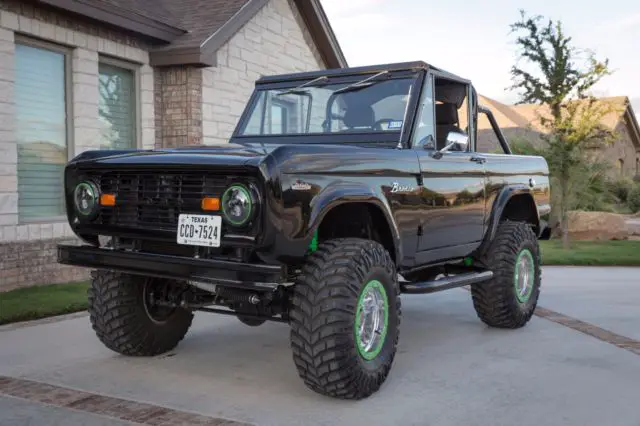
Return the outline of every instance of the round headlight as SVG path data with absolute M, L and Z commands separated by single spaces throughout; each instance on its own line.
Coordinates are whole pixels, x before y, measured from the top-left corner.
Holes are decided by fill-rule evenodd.
M 95 213 L 98 203 L 98 190 L 95 184 L 88 182 L 81 182 L 75 188 L 73 197 L 74 199 L 74 205 L 77 213 L 82 217 L 88 217 Z
M 248 188 L 243 185 L 235 184 L 229 187 L 224 193 L 221 200 L 222 206 L 222 211 L 226 220 L 232 225 L 237 226 L 245 225 L 252 217 L 254 207 L 251 194 Z

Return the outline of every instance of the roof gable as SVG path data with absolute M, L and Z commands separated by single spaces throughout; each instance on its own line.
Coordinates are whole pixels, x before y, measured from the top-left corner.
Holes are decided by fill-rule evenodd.
M 151 53 L 151 62 L 152 66 L 187 65 L 215 66 L 216 52 L 225 43 L 264 7 L 270 0 L 35 0 L 41 3 L 58 8 L 136 33 L 154 41 L 157 46 Z M 293 5 L 297 7 L 326 65 L 331 68 L 338 68 L 347 66 L 346 60 L 319 0 L 292 0 Z
M 550 117 L 550 113 L 549 108 L 545 105 L 529 104 L 506 105 L 480 95 L 480 102 L 492 110 L 499 126 L 506 129 L 510 128 L 529 129 L 539 133 L 546 133 L 546 129 L 540 124 L 539 116 Z M 615 110 L 605 115 L 601 120 L 601 124 L 611 130 L 613 130 L 622 123 L 625 125 L 630 135 L 632 142 L 638 151 L 640 151 L 640 127 L 628 97 L 620 96 L 618 97 L 610 97 L 598 98 L 598 102 L 605 102 L 610 104 Z M 487 125 L 487 123 L 479 122 L 479 128 L 483 129 L 482 125 Z

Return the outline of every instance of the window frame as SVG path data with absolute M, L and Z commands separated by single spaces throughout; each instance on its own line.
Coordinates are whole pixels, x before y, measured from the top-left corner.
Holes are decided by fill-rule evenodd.
M 54 52 L 62 54 L 64 58 L 64 80 L 65 88 L 64 92 L 65 100 L 65 124 L 67 159 L 69 161 L 75 157 L 74 124 L 73 93 L 73 79 L 72 48 L 16 33 L 14 37 L 14 45 L 20 45 Z M 18 224 L 36 224 L 66 222 L 67 218 L 66 214 L 49 216 L 39 218 L 29 219 L 21 218 L 18 205 Z M 61 188 L 64 194 L 65 189 L 63 180 L 63 187 Z M 16 59 L 14 59 L 14 70 L 16 63 Z M 20 161 L 17 157 L 15 161 Z M 17 120 L 17 111 L 15 114 Z M 16 79 L 14 77 L 14 85 Z M 17 192 L 19 198 L 19 190 Z M 18 144 L 16 139 L 16 145 Z
M 422 150 L 426 149 L 424 145 L 420 145 L 416 142 L 420 142 L 416 138 L 419 128 L 417 127 L 422 116 L 424 100 L 427 95 L 431 98 L 431 104 L 430 113 L 431 117 L 432 137 L 434 145 L 434 149 L 429 151 L 435 151 L 435 131 L 436 124 L 434 90 L 435 78 L 432 72 L 428 72 L 425 77 L 420 91 L 417 95 L 418 99 L 418 103 L 416 107 L 413 130 L 409 138 L 409 149 L 418 149 Z
M 134 102 L 134 108 L 135 116 L 133 121 L 135 127 L 134 131 L 135 139 L 133 149 L 142 149 L 142 127 L 141 118 L 142 114 L 141 91 L 141 78 L 140 65 L 135 63 L 124 60 L 107 55 L 99 54 L 98 61 L 98 79 L 100 78 L 99 65 L 103 64 L 128 70 L 133 72 L 134 81 L 133 82 L 134 86 L 133 91 L 135 97 Z M 96 118 L 99 118 L 99 109 L 96 112 Z
M 306 80 L 292 81 L 286 80 L 281 82 L 267 83 L 257 85 L 248 99 L 244 109 L 231 136 L 231 139 L 245 140 L 250 143 L 254 139 L 268 137 L 279 137 L 278 143 L 293 143 L 297 140 L 303 140 L 307 143 L 331 143 L 339 135 L 344 144 L 355 143 L 361 143 L 367 141 L 373 146 L 382 142 L 397 142 L 399 133 L 403 149 L 408 149 L 409 138 L 407 136 L 409 129 L 405 127 L 404 131 L 335 132 L 329 133 L 320 132 L 308 133 L 293 133 L 278 135 L 266 135 L 242 134 L 257 108 L 261 107 L 259 100 L 263 91 L 288 89 L 294 88 Z M 406 117 L 413 118 L 418 101 L 414 92 L 422 86 L 423 72 L 411 70 L 394 73 L 385 81 L 406 79 L 410 81 L 411 95 L 406 107 Z M 363 75 L 349 75 L 347 76 L 330 76 L 327 85 L 350 84 L 363 80 Z
M 465 153 L 475 153 L 476 148 L 474 131 L 475 133 L 475 124 L 473 120 L 473 111 L 474 109 L 472 103 L 472 85 L 469 81 L 454 76 L 446 72 L 437 70 L 430 70 L 429 73 L 431 75 L 432 93 L 434 105 L 433 111 L 434 115 L 433 119 L 434 127 L 434 137 L 437 142 L 437 132 L 436 107 L 436 80 L 438 79 L 450 81 L 457 84 L 464 85 L 465 87 L 467 110 L 467 122 L 469 129 L 468 135 L 469 139 L 469 142 L 465 151 L 459 151 Z
M 282 133 L 287 134 L 290 122 L 290 113 L 292 108 L 295 108 L 295 104 L 284 100 L 272 100 L 270 108 L 271 108 L 271 112 L 272 116 L 274 107 L 279 108 L 280 110 L 281 118 Z M 273 124 L 273 118 L 272 120 L 271 124 Z

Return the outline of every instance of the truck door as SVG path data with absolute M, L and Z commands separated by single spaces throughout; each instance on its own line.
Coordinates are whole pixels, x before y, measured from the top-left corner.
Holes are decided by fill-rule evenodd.
M 478 246 L 483 238 L 485 214 L 485 179 L 484 157 L 474 153 L 470 141 L 474 140 L 474 129 L 469 99 L 473 95 L 468 84 L 441 77 L 433 72 L 425 83 L 418 113 L 418 120 L 412 139 L 412 146 L 416 151 L 419 159 L 423 183 L 421 211 L 421 235 L 419 241 L 417 262 L 424 263 L 464 256 Z M 461 143 L 467 138 L 468 144 L 450 144 L 457 137 Z

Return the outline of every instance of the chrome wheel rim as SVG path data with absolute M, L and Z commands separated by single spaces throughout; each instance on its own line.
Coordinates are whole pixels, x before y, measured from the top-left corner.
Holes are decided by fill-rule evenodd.
M 373 360 L 381 351 L 385 341 L 388 325 L 388 300 L 385 288 L 382 283 L 376 280 L 372 280 L 364 287 L 358 299 L 355 322 L 355 336 L 357 344 L 357 348 L 360 356 L 367 360 Z
M 535 274 L 535 265 L 533 256 L 530 250 L 525 249 L 520 252 L 516 261 L 514 276 L 514 285 L 518 301 L 525 304 L 529 299 L 533 290 Z

